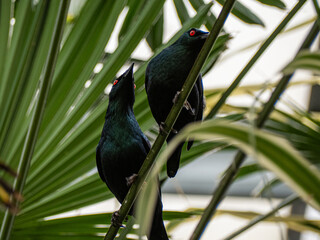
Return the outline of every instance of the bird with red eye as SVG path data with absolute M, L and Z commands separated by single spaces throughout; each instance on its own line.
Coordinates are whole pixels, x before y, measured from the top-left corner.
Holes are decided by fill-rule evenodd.
M 100 140 L 96 149 L 96 162 L 98 173 L 101 179 L 121 204 L 123 202 L 132 184 L 137 178 L 140 169 L 150 149 L 150 143 L 148 139 L 143 133 L 134 115 L 133 108 L 135 98 L 133 89 L 134 85 L 133 63 L 129 69 L 114 81 L 115 86 L 111 90 L 109 96 L 108 107 L 106 112 L 105 121 L 101 134 Z M 152 217 L 150 230 L 147 236 L 149 240 L 169 240 L 163 221 L 162 213 L 161 192 L 158 180 L 158 184 L 154 184 L 154 190 L 157 194 Z M 119 211 L 112 213 L 111 224 L 115 226 L 121 226 L 122 222 L 119 217 Z M 135 203 L 128 215 L 136 215 L 135 207 Z
M 209 33 L 199 29 L 191 28 L 180 36 L 178 40 L 171 45 L 164 49 L 150 61 L 147 67 L 145 77 L 145 87 L 151 112 L 159 126 L 159 131 L 164 132 L 164 123 L 172 107 L 178 98 L 183 85 L 199 53 L 207 38 Z M 184 105 L 178 118 L 167 138 L 167 142 L 170 142 L 179 131 L 186 125 L 193 122 L 202 120 L 204 108 L 204 102 L 202 78 L 200 73 L 196 82 L 187 100 Z M 167 176 L 174 177 L 178 171 L 183 143 L 181 143 L 167 161 Z M 190 139 L 187 146 L 187 151 L 191 148 L 193 141 Z
M 117 84 L 118 82 L 118 80 L 116 80 L 113 82 L 113 86 Z M 134 88 L 135 90 L 136 86 L 134 83 Z
M 189 33 L 190 36 L 195 36 L 196 32 L 193 28 Z

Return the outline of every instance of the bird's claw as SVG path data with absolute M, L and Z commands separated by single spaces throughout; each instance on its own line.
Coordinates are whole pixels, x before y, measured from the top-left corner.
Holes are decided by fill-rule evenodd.
M 193 108 L 192 107 L 190 103 L 186 100 L 184 104 L 184 108 L 193 116 L 195 116 L 195 109 Z M 174 97 L 172 101 L 173 101 L 174 104 L 176 104 L 176 102 L 177 102 L 180 95 L 181 91 L 177 91 L 177 92 Z
M 160 134 L 164 135 L 164 134 L 168 135 L 169 134 L 165 129 L 165 123 L 163 122 L 161 122 L 159 126 L 159 128 Z
M 168 135 L 169 133 L 170 132 L 166 131 L 165 127 L 165 123 L 163 122 L 161 122 L 159 126 L 159 128 L 160 134 L 164 135 L 164 134 Z M 171 131 L 172 133 L 177 134 L 178 132 L 178 131 L 172 128 Z
M 177 91 L 177 92 L 174 97 L 172 101 L 175 105 L 178 100 L 179 94 L 180 96 L 181 91 Z
M 193 109 L 191 105 L 187 100 L 184 104 L 184 108 L 193 116 L 195 115 L 195 110 L 194 107 Z
M 115 211 L 112 215 L 111 222 L 111 224 L 115 226 L 116 227 L 124 227 L 124 225 L 122 225 L 122 223 L 119 218 L 120 216 L 119 211 Z
M 132 176 L 126 177 L 126 183 L 129 188 L 134 182 L 137 178 L 138 176 L 138 174 L 137 174 L 133 173 L 135 174 L 130 175 Z

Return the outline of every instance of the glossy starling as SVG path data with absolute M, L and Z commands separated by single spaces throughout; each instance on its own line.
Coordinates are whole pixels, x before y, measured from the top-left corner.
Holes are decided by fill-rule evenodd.
M 141 130 L 134 115 L 133 106 L 135 99 L 134 91 L 133 64 L 128 70 L 113 82 L 113 86 L 109 95 L 109 103 L 105 117 L 105 121 L 100 140 L 96 150 L 96 163 L 100 177 L 107 185 L 120 203 L 122 203 L 133 181 L 137 176 L 139 170 L 150 149 L 150 144 L 148 140 Z M 158 197 L 151 229 L 147 239 L 154 240 L 163 240 L 168 239 L 162 217 L 162 211 L 161 192 L 159 187 Z M 114 212 L 112 220 L 112 223 L 116 225 L 120 223 L 117 220 L 118 212 Z M 135 212 L 131 210 L 129 214 L 131 215 Z
M 160 128 L 160 131 L 163 131 L 163 125 L 174 103 L 179 95 L 181 89 L 200 51 L 209 33 L 193 28 L 186 32 L 174 43 L 162 51 L 155 57 L 151 60 L 146 69 L 145 86 L 151 111 Z M 167 139 L 167 143 L 186 125 L 189 123 L 202 120 L 204 104 L 202 78 L 200 74 L 176 122 Z M 174 177 L 178 170 L 183 142 L 177 148 L 167 162 L 167 173 L 169 177 Z M 187 148 L 189 150 L 193 143 L 189 140 Z

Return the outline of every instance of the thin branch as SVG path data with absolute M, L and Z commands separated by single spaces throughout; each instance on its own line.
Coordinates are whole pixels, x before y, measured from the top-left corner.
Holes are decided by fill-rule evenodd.
M 232 163 L 227 170 L 216 190 L 214 191 L 213 196 L 203 215 L 196 228 L 194 234 L 191 238 L 191 240 L 199 239 L 207 224 L 214 214 L 218 206 L 232 182 L 234 177 L 237 173 L 244 160 L 246 155 L 243 152 L 239 151 L 236 156 Z M 256 127 L 261 128 L 264 124 L 273 110 L 275 104 L 286 87 L 290 80 L 293 75 L 294 74 L 283 76 L 278 85 L 273 92 L 270 98 L 258 116 L 256 123 Z M 313 42 L 319 31 L 319 27 L 316 21 L 313 26 L 298 52 L 302 50 L 310 47 Z M 296 12 L 302 5 L 306 1 L 300 1 L 295 7 L 288 15 L 286 18 L 290 16 L 293 11 Z
M 49 92 L 57 58 L 59 52 L 61 39 L 62 37 L 70 0 L 66 1 L 60 1 L 59 5 L 58 14 L 55 23 L 54 32 L 48 53 L 48 57 L 44 66 L 43 74 L 40 80 L 41 84 L 39 91 L 39 97 L 37 100 L 34 112 L 31 120 L 18 167 L 18 176 L 15 180 L 14 185 L 14 191 L 17 192 L 22 193 L 30 165 L 31 160 L 36 142 L 38 133 L 45 107 L 47 97 Z M 6 210 L 1 228 L 0 237 L 1 240 L 9 239 L 10 237 L 15 217 L 9 210 Z M 45 14 L 50 7 L 50 1 L 42 1 L 43 10 L 42 14 L 45 19 L 47 14 Z M 18 209 L 19 201 L 13 200 L 13 207 Z M 40 19 L 39 23 L 42 24 L 43 18 L 38 18 Z M 42 31 L 40 31 L 41 36 Z
M 209 53 L 221 30 L 228 15 L 231 10 L 235 0 L 227 0 L 227 1 L 223 8 L 208 37 L 195 62 L 183 86 L 179 97 L 177 101 L 171 110 L 165 122 L 165 130 L 163 134 L 159 134 L 145 160 L 138 174 L 138 178 L 131 187 L 122 204 L 119 211 L 119 221 L 123 222 L 124 219 L 128 213 L 132 206 L 141 188 L 141 186 L 150 171 L 161 148 L 176 120 L 182 108 L 184 103 L 191 91 L 195 83 L 201 69 Z M 116 235 L 118 231 L 119 227 L 111 225 L 104 239 L 107 240 L 112 240 Z
M 320 16 L 320 10 L 317 0 L 313 0 L 313 2 L 316 12 L 318 16 L 319 19 Z
M 289 196 L 284 200 L 276 207 L 274 209 L 263 215 L 258 216 L 250 221 L 247 225 L 243 227 L 226 237 L 225 240 L 230 240 L 247 230 L 256 224 L 274 215 L 276 212 L 284 207 L 289 205 L 299 198 L 299 195 L 298 197 L 295 193 Z

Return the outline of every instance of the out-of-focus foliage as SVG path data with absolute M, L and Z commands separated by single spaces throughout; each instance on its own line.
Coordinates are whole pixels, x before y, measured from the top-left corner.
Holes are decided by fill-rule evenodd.
M 212 3 L 206 4 L 201 0 L 173 1 L 181 26 L 180 30 L 174 34 L 168 42 L 163 41 L 165 27 L 164 0 L 137 0 L 123 1 L 88 0 L 71 2 L 71 7 L 54 72 L 52 85 L 50 89 L 42 122 L 23 193 L 23 199 L 16 217 L 11 239 L 68 239 L 101 239 L 110 224 L 110 213 L 48 220 L 50 216 L 80 208 L 112 198 L 112 194 L 99 178 L 95 166 L 95 148 L 99 139 L 107 105 L 107 87 L 126 65 L 135 62 L 136 98 L 134 109 L 136 117 L 143 130 L 152 142 L 157 135 L 156 126 L 149 109 L 144 88 L 144 73 L 148 60 L 134 58 L 132 54 L 140 43 L 146 40 L 152 53 L 150 59 L 191 27 L 202 27 L 210 30 L 215 22 L 216 16 L 211 9 Z M 2 0 L 0 8 L 0 157 L 11 169 L 17 169 L 39 90 L 39 82 L 45 63 L 51 40 L 55 36 L 54 25 L 58 13 L 56 5 L 58 1 L 49 1 L 50 7 L 43 20 L 39 21 L 40 6 L 43 1 L 34 1 L 30 0 L 18 1 Z M 314 129 L 315 121 L 310 127 L 310 116 L 304 115 L 309 124 L 283 112 L 277 112 L 282 116 L 281 120 L 272 118 L 266 127 L 281 136 L 287 136 L 289 131 L 297 137 L 292 139 L 293 146 L 306 158 L 315 162 L 312 145 L 302 143 L 301 138 L 310 142 L 318 136 L 319 130 Z M 210 71 L 222 53 L 226 52 L 231 36 L 225 29 L 214 46 L 203 68 L 204 75 Z M 182 166 L 207 152 L 231 144 L 204 142 L 200 141 L 195 143 L 191 150 L 182 154 Z M 237 2 L 233 10 L 232 14 L 244 22 L 261 26 L 265 25 L 254 11 Z M 164 217 L 169 224 L 201 214 L 201 210 L 200 211 L 164 212 Z M 229 108 L 224 117 L 235 122 L 245 119 L 244 109 L 236 113 L 234 108 Z M 211 109 L 214 103 L 212 98 L 220 95 L 220 90 L 205 90 L 208 101 L 207 109 Z M 260 3 L 280 9 L 285 9 L 284 2 L 273 0 L 259 0 Z M 1 170 L 0 179 L 13 185 L 13 178 Z M 130 228 L 133 223 L 129 221 L 127 229 L 122 229 L 121 236 L 137 231 Z M 0 188 L 0 196 L 5 202 L 9 195 Z M 118 41 L 115 46 L 111 44 L 114 35 Z M 191 6 L 195 11 L 195 16 L 188 13 Z M 39 22 L 43 29 L 39 34 L 37 31 Z M 250 91 L 258 90 L 260 86 L 254 86 Z M 33 44 L 37 35 L 38 44 Z M 300 127 L 307 130 L 307 136 Z M 5 215 L 0 212 L 0 220 Z M 282 119 L 291 120 L 290 124 Z M 120 31 L 115 27 L 119 23 Z M 95 67 L 102 66 L 100 71 Z M 164 179 L 163 172 L 160 177 Z M 226 2 L 221 0 L 219 4 Z

